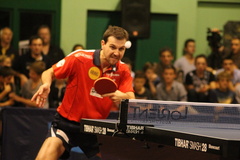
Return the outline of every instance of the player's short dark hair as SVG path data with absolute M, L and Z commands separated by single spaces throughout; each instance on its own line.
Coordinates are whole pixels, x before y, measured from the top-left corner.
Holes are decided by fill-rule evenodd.
M 127 31 L 124 29 L 120 27 L 116 26 L 109 26 L 108 28 L 103 35 L 103 39 L 105 42 L 106 44 L 107 42 L 109 37 L 112 36 L 119 40 L 123 40 L 124 39 L 128 40 L 129 39 L 129 35 Z

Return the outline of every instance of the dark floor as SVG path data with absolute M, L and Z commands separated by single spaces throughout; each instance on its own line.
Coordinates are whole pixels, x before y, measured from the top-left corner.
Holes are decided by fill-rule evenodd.
M 126 138 L 113 137 L 105 136 L 99 136 L 99 142 L 102 143 L 101 147 L 100 147 L 102 155 L 102 159 L 105 160 L 223 160 L 217 155 L 188 150 L 170 146 L 162 146 L 155 143 L 146 143 L 142 141 L 128 139 Z

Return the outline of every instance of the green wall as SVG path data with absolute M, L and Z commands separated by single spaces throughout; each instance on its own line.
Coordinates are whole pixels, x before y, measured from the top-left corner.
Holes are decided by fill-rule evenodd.
M 114 10 L 120 11 L 120 0 L 100 0 L 102 1 L 96 0 L 90 0 L 86 1 L 80 0 L 62 0 L 61 31 L 61 45 L 64 50 L 70 52 L 73 45 L 78 42 L 81 43 L 86 44 L 87 22 L 87 11 L 89 10 L 116 11 Z M 196 19 L 197 0 L 151 0 L 151 13 L 174 14 L 178 15 L 177 34 L 177 56 L 182 48 L 183 41 L 187 38 L 191 37 L 195 38 L 196 37 L 195 33 L 196 23 L 190 19 Z
M 177 58 L 182 55 L 182 50 L 185 39 L 190 38 L 195 38 L 197 42 L 197 53 L 201 53 L 206 52 L 206 27 L 216 27 L 221 28 L 225 24 L 227 20 L 240 20 L 240 9 L 238 4 L 240 4 L 239 0 L 151 0 L 151 13 L 174 14 L 178 14 L 177 35 Z M 76 42 L 86 44 L 87 22 L 87 10 L 112 11 L 120 11 L 120 0 L 87 0 L 89 1 L 81 0 L 62 0 L 61 30 L 61 45 L 66 52 L 70 52 L 73 44 L 78 43 Z
M 207 32 L 207 28 L 217 28 L 221 30 L 223 30 L 224 25 L 229 21 L 240 21 L 240 1 L 237 2 L 239 3 L 233 3 L 233 2 L 228 4 L 224 3 L 215 3 L 203 2 L 199 2 L 197 12 L 197 19 L 196 23 L 197 27 L 196 33 L 197 45 L 197 53 L 204 53 L 208 54 L 211 53 L 206 40 Z

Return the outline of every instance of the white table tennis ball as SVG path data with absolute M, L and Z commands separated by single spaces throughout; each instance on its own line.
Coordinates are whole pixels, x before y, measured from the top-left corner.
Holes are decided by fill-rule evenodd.
M 126 41 L 125 46 L 128 50 L 130 48 L 132 44 L 131 45 L 131 41 Z

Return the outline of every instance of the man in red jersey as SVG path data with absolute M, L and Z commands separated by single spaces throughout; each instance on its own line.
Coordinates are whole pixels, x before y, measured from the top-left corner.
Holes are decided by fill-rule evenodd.
M 47 70 L 42 75 L 43 84 L 35 94 L 32 99 L 39 107 L 43 106 L 50 91 L 51 82 L 55 78 L 61 79 L 64 78 L 68 78 L 68 81 L 64 98 L 63 98 L 62 103 L 57 109 L 57 114 L 54 119 L 49 133 L 38 154 L 36 160 L 57 160 L 59 157 L 64 158 L 68 157 L 71 148 L 77 146 L 81 148 L 88 158 L 96 160 L 101 158 L 96 135 L 91 135 L 80 133 L 79 126 L 81 119 L 84 118 L 98 119 L 107 118 L 112 106 L 120 103 L 121 99 L 135 99 L 132 86 L 132 80 L 130 72 L 127 66 L 120 61 L 124 55 L 126 49 L 125 44 L 128 39 L 128 35 L 127 31 L 120 27 L 114 26 L 110 26 L 105 32 L 101 41 L 101 50 L 80 50 L 73 52 Z M 100 77 L 108 77 L 112 79 L 117 83 L 118 87 L 117 91 L 108 94 L 102 95 L 97 94 L 93 86 L 94 81 Z

